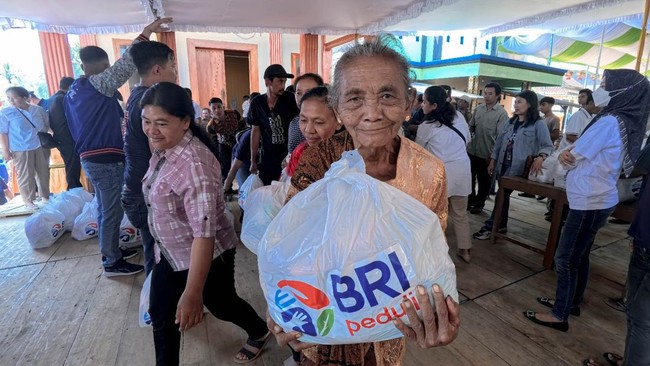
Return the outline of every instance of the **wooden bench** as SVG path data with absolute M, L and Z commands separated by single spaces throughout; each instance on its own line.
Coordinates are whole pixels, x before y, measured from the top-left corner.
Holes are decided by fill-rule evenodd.
M 564 189 L 548 184 L 534 182 L 521 177 L 501 177 L 499 181 L 499 188 L 496 199 L 494 210 L 494 221 L 491 236 L 491 242 L 493 243 L 499 238 L 506 240 L 530 250 L 544 255 L 543 264 L 544 268 L 551 268 L 556 247 L 559 240 L 562 224 L 562 215 L 563 207 L 568 204 L 566 193 Z M 502 234 L 497 231 L 500 226 L 501 220 L 501 215 L 504 199 L 504 189 L 509 189 L 550 198 L 555 200 L 555 207 L 553 213 L 545 250 L 541 250 L 532 244 L 532 242 L 526 239 L 507 234 Z

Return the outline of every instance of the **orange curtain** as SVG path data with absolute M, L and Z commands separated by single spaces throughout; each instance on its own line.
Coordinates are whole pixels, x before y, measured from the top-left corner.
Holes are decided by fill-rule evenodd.
M 270 64 L 282 64 L 282 35 L 279 33 L 269 33 L 270 56 Z
M 301 34 L 300 37 L 300 53 L 301 73 L 318 73 L 318 54 L 319 44 L 318 35 L 308 34 Z
M 88 46 L 97 46 L 97 41 L 95 35 L 91 34 L 81 34 L 83 35 L 79 35 L 80 47 L 82 48 Z
M 63 34 L 44 32 L 39 32 L 39 37 L 44 65 L 46 80 L 50 94 L 54 94 L 58 89 L 58 85 L 61 78 L 65 76 L 73 76 L 71 56 L 67 35 Z

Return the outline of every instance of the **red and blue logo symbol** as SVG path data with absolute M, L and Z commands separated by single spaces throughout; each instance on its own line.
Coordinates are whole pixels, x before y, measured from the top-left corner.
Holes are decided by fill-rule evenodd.
M 98 224 L 96 223 L 89 223 L 84 229 L 85 234 L 89 236 L 96 236 L 98 233 Z
M 137 231 L 135 228 L 129 227 L 125 227 L 120 230 L 120 241 L 123 242 L 131 242 L 135 240 L 137 236 Z
M 277 285 L 280 289 L 275 292 L 275 303 L 279 308 L 284 310 L 281 314 L 282 320 L 286 323 L 298 324 L 291 329 L 312 336 L 326 336 L 331 330 L 334 323 L 334 311 L 331 309 L 323 309 L 330 305 L 330 300 L 324 292 L 317 288 L 304 282 L 295 280 L 280 280 Z M 315 322 L 310 314 L 303 308 L 299 306 L 295 306 L 297 301 L 306 307 L 315 310 L 322 311 Z M 282 290 L 286 289 L 290 294 Z
M 63 227 L 62 224 L 56 223 L 52 226 L 51 231 L 51 236 L 55 238 L 59 236 L 59 234 L 63 232 L 62 227 Z

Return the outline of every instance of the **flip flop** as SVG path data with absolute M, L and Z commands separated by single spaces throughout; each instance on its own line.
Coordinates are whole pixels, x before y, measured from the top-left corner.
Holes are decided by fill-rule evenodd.
M 257 352 L 253 352 L 244 347 L 243 347 L 237 352 L 246 356 L 246 359 L 238 359 L 235 354 L 234 358 L 233 356 L 233 361 L 239 364 L 243 364 L 251 362 L 258 358 L 261 355 L 263 348 L 270 338 L 271 332 L 269 331 L 261 340 L 257 340 L 247 339 L 246 344 L 252 347 L 257 348 Z
M 603 356 L 609 365 L 614 366 L 619 366 L 618 362 L 623 361 L 623 357 L 615 353 L 610 352 L 606 352 L 602 354 L 604 355 Z
M 595 360 L 590 358 L 583 360 L 582 366 L 603 366 Z

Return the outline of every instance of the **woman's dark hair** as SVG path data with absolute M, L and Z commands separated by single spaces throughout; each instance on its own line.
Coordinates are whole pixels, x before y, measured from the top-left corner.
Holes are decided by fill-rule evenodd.
M 23 98 L 27 98 L 30 97 L 30 94 L 28 90 L 23 87 L 18 86 L 14 86 L 7 89 L 6 88 L 6 93 L 12 92 L 18 96 Z
M 448 97 L 447 91 L 442 86 L 430 86 L 425 91 L 422 98 L 430 104 L 435 104 L 437 105 L 436 109 L 425 115 L 424 120 L 430 123 L 437 121 L 444 125 L 449 126 L 453 125 L 453 122 L 456 117 L 456 109 L 447 101 Z
M 523 91 L 515 96 L 525 99 L 529 105 L 525 118 L 525 123 L 534 123 L 540 119 L 539 114 L 539 104 L 537 95 L 535 92 L 528 90 Z M 517 116 L 512 117 L 517 119 Z
M 296 78 L 293 84 L 295 87 L 301 81 L 305 79 L 311 79 L 319 86 L 323 86 L 324 82 L 321 76 L 317 74 L 313 73 L 305 73 Z
M 160 82 L 150 87 L 144 94 L 140 102 L 140 106 L 143 110 L 145 106 L 150 105 L 159 107 L 169 114 L 182 119 L 189 118 L 190 122 L 189 126 L 192 133 L 197 138 L 218 158 L 219 155 L 217 150 L 213 145 L 206 133 L 197 125 L 194 119 L 194 109 L 192 100 L 184 89 L 176 84 L 168 82 Z
M 328 100 L 329 93 L 328 88 L 323 86 L 320 86 L 313 88 L 306 92 L 302 97 L 300 101 L 300 107 L 306 101 L 312 99 L 317 99 L 323 102 L 331 109 L 332 108 L 329 103 L 329 98 Z

